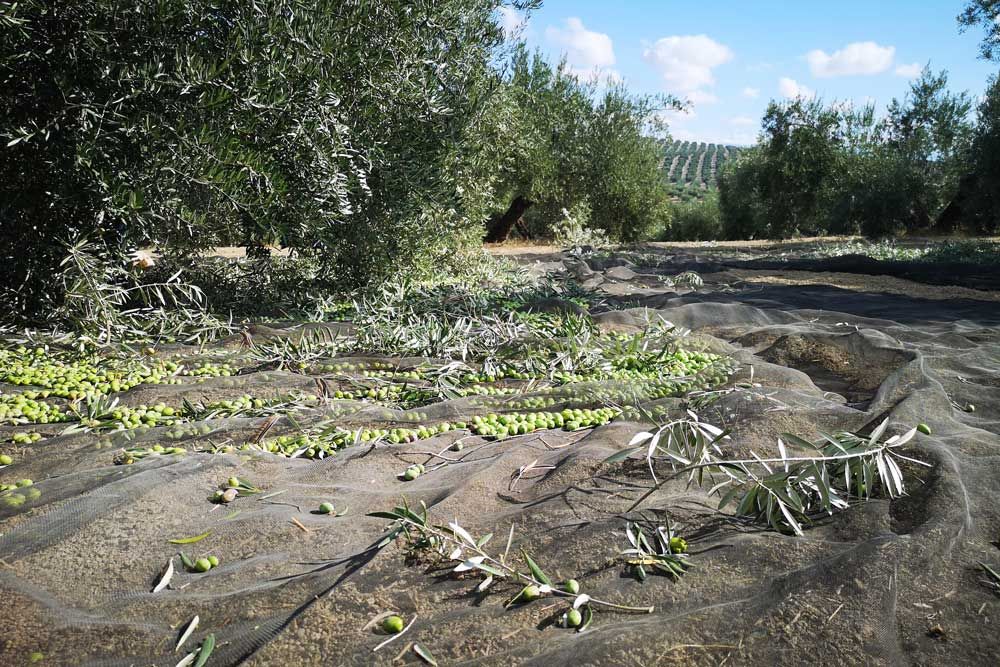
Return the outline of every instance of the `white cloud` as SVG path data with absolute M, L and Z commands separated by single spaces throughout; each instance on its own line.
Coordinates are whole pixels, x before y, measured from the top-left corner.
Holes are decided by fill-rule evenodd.
M 588 30 L 579 18 L 571 17 L 566 20 L 566 28 L 546 27 L 545 36 L 547 40 L 557 46 L 565 53 L 571 71 L 584 79 L 597 75 L 605 74 L 613 78 L 620 78 L 612 68 L 616 61 L 611 38 L 606 34 Z
M 740 126 L 744 127 L 749 126 L 756 124 L 756 120 L 748 116 L 734 116 L 729 119 L 729 123 L 735 126 Z
M 810 99 L 816 96 L 815 91 L 789 77 L 780 77 L 778 86 L 780 94 L 788 98 L 799 98 Z
M 524 14 L 509 6 L 502 6 L 498 8 L 500 23 L 506 36 L 510 37 L 517 34 L 524 28 L 526 23 Z
M 713 40 L 706 35 L 663 37 L 644 50 L 643 59 L 660 73 L 666 83 L 666 90 L 687 98 L 694 103 L 708 103 L 716 101 L 715 95 L 704 89 L 715 84 L 713 69 L 733 59 L 733 53 L 728 47 Z
M 715 104 L 718 100 L 717 96 L 710 92 L 701 90 L 695 90 L 686 94 L 684 98 L 693 105 Z
M 859 75 L 872 75 L 884 72 L 892 66 L 895 54 L 895 47 L 889 46 L 881 46 L 873 41 L 851 43 L 839 50 L 835 51 L 832 55 L 817 49 L 806 54 L 806 59 L 814 76 L 821 77 L 829 77 Z
M 923 67 L 918 63 L 913 63 L 911 64 L 901 64 L 895 68 L 894 73 L 898 76 L 906 78 L 914 78 L 920 75 L 923 69 Z
M 750 87 L 745 87 L 742 92 L 744 96 L 751 99 L 756 98 L 760 95 L 760 90 L 756 88 Z

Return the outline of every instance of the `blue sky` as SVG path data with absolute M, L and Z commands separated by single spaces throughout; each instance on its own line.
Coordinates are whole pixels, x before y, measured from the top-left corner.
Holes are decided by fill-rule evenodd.
M 980 95 L 997 66 L 977 59 L 978 32 L 959 33 L 955 18 L 965 3 L 961 0 L 843 0 L 836 2 L 753 0 L 617 0 L 549 0 L 526 21 L 510 12 L 504 18 L 509 28 L 520 22 L 520 34 L 532 46 L 555 58 L 565 53 L 572 68 L 582 74 L 621 77 L 635 92 L 669 92 L 692 101 L 691 114 L 670 116 L 671 134 L 680 139 L 746 144 L 754 142 L 768 100 L 800 95 L 858 103 L 874 102 L 880 110 L 894 97 L 905 96 L 909 81 L 928 61 L 934 70 L 948 69 L 952 89 Z

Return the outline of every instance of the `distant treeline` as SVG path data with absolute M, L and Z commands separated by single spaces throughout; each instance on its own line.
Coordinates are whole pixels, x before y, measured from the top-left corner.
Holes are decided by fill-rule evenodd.
M 879 237 L 915 232 L 948 234 L 958 231 L 973 234 L 1000 233 L 1000 77 L 991 77 L 984 95 L 976 102 L 968 94 L 949 91 L 947 73 L 925 69 L 903 99 L 892 100 L 884 115 L 878 116 L 871 106 L 858 107 L 840 102 L 804 99 L 770 103 L 764 115 L 758 143 L 717 169 L 718 194 L 679 203 L 661 238 L 681 240 L 784 238 L 796 235 L 857 234 Z M 1000 58 L 1000 0 L 970 0 L 958 18 L 960 29 L 982 29 L 981 57 L 996 63 Z
M 961 228 L 969 233 L 994 234 L 1000 229 L 1000 83 L 995 77 L 977 107 L 968 94 L 948 91 L 946 74 L 925 70 L 902 100 L 892 100 L 884 117 L 877 116 L 872 108 L 801 99 L 770 104 L 763 118 L 760 142 L 721 171 L 719 182 L 722 232 L 728 238 L 785 237 L 796 234 L 856 234 L 883 236 L 916 231 L 949 233 Z

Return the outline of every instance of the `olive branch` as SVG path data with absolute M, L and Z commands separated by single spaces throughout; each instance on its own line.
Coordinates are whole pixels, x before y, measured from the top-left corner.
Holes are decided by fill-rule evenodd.
M 643 431 L 633 437 L 627 448 L 606 459 L 606 463 L 619 462 L 638 452 L 643 452 L 655 484 L 628 509 L 633 510 L 669 481 L 685 476 L 689 484 L 705 485 L 707 479 L 712 485 L 708 495 L 720 495 L 719 511 L 733 504 L 735 515 L 766 523 L 775 530 L 803 535 L 802 525 L 818 515 L 848 508 L 850 498 L 868 500 L 880 489 L 892 499 L 906 494 L 900 462 L 930 467 L 928 463 L 902 455 L 898 450 L 915 436 L 916 428 L 881 441 L 888 427 L 888 418 L 866 436 L 848 432 L 822 433 L 820 441 L 810 442 L 792 434 L 784 434 L 778 439 L 779 458 L 763 458 L 752 453 L 749 459 L 726 459 L 720 444 L 729 439 L 729 433 L 703 421 L 692 411 L 688 416 L 662 425 L 654 431 Z M 817 452 L 815 456 L 788 456 L 786 442 L 805 450 Z M 656 478 L 655 465 L 663 463 L 669 465 L 671 473 L 663 479 Z
M 648 614 L 653 612 L 653 607 L 632 607 L 594 598 L 580 591 L 579 583 L 574 578 L 557 585 L 525 550 L 521 551 L 527 570 L 522 569 L 509 557 L 513 536 L 513 525 L 510 531 L 504 552 L 492 555 L 485 547 L 494 538 L 492 533 L 476 538 L 456 521 L 449 522 L 447 526 L 435 525 L 429 521 L 426 506 L 421 502 L 421 513 L 414 512 L 403 498 L 403 504 L 390 511 L 372 512 L 368 516 L 392 520 L 389 530 L 378 544 L 379 549 L 400 538 L 406 541 L 412 551 L 430 551 L 445 560 L 458 563 L 451 571 L 457 573 L 478 571 L 486 575 L 475 588 L 476 592 L 484 592 L 499 580 L 509 580 L 523 585 L 520 591 L 506 602 L 506 608 L 522 603 L 526 604 L 545 596 L 572 598 L 572 605 L 562 617 L 563 625 L 582 631 L 591 623 L 593 616 L 592 606 L 619 611 Z

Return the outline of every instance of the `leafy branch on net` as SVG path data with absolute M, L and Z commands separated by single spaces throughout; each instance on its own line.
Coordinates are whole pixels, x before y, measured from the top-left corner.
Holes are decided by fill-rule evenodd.
M 868 437 L 848 432 L 822 433 L 819 442 L 810 442 L 792 434 L 785 434 L 778 441 L 779 458 L 761 458 L 752 452 L 749 459 L 726 459 L 720 444 L 729 439 L 729 433 L 703 421 L 690 410 L 688 416 L 662 425 L 654 431 L 640 432 L 633 437 L 627 448 L 606 459 L 608 463 L 621 461 L 636 453 L 643 453 L 655 484 L 631 506 L 632 511 L 669 481 L 686 476 L 689 484 L 712 484 L 709 495 L 720 495 L 719 510 L 733 505 L 737 516 L 763 522 L 779 532 L 803 534 L 802 526 L 817 515 L 847 508 L 850 498 L 866 500 L 882 491 L 892 499 L 904 495 L 905 487 L 900 463 L 906 462 L 929 467 L 927 463 L 903 455 L 898 450 L 915 436 L 916 428 L 882 441 L 888 426 L 887 418 Z M 815 455 L 789 456 L 786 447 L 787 442 Z M 672 472 L 663 479 L 656 478 L 655 465 L 666 463 Z
M 594 598 L 580 591 L 580 584 L 572 578 L 558 585 L 548 576 L 526 551 L 522 551 L 523 566 L 509 557 L 513 535 L 512 527 L 503 553 L 491 553 L 486 547 L 494 537 L 492 533 L 476 538 L 455 521 L 443 526 L 432 524 L 428 518 L 426 506 L 421 503 L 421 513 L 414 512 L 403 499 L 403 504 L 390 511 L 369 513 L 369 516 L 388 519 L 393 522 L 378 546 L 384 547 L 398 538 L 405 541 L 410 551 L 423 551 L 431 553 L 444 560 L 458 563 L 451 571 L 457 573 L 477 571 L 485 576 L 476 587 L 477 592 L 484 592 L 499 580 L 507 580 L 522 585 L 521 590 L 506 603 L 507 608 L 517 604 L 526 604 L 546 596 L 565 597 L 571 605 L 562 616 L 561 625 L 582 631 L 592 622 L 594 607 L 626 612 L 652 613 L 655 608 L 626 606 Z

